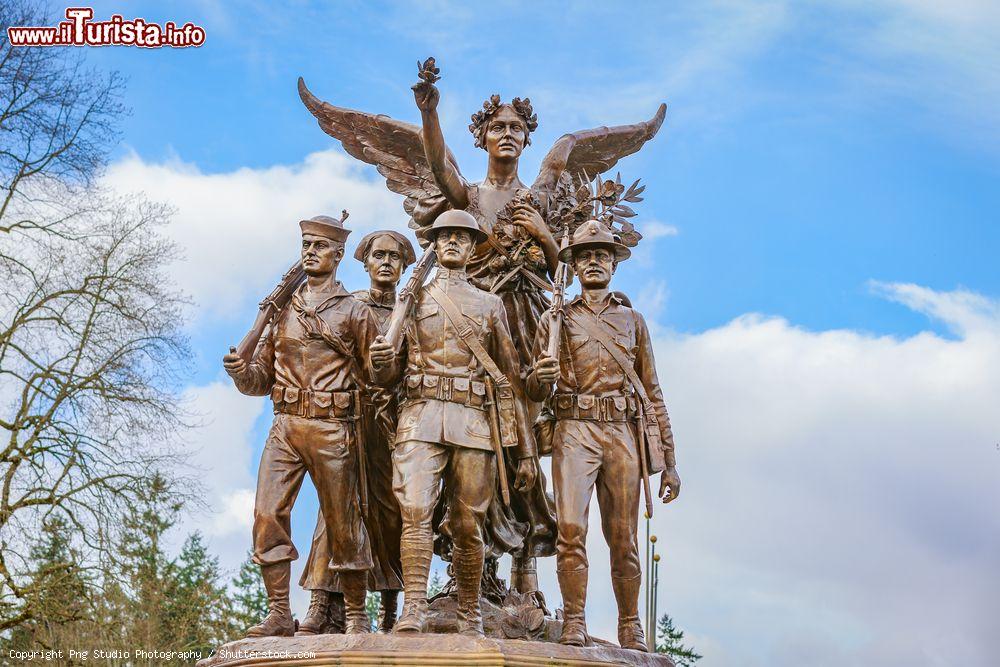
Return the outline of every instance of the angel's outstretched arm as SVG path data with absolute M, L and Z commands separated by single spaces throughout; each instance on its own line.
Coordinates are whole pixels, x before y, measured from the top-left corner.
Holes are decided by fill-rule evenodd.
M 422 138 L 425 156 L 436 181 L 442 192 L 455 209 L 465 209 L 469 205 L 467 185 L 458 170 L 449 158 L 449 152 L 444 139 L 437 110 L 440 93 L 434 84 L 427 81 L 422 81 L 413 86 L 416 103 L 421 112 L 422 124 Z

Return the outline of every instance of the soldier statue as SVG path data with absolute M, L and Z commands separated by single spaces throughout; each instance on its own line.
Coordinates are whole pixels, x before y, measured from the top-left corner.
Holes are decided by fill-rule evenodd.
M 398 593 L 402 588 L 400 553 L 401 521 L 399 507 L 392 489 L 392 471 L 391 450 L 395 435 L 397 404 L 397 392 L 369 385 L 363 389 L 359 417 L 363 422 L 361 432 L 365 440 L 360 450 L 365 455 L 366 485 L 365 520 L 369 535 L 374 566 L 369 575 L 369 589 L 381 591 L 379 629 L 385 632 L 392 630 L 396 618 Z M 370 277 L 370 289 L 353 292 L 353 296 L 369 307 L 382 332 L 395 304 L 396 288 L 404 270 L 415 261 L 414 248 L 408 239 L 397 231 L 379 230 L 364 236 L 353 256 L 363 264 Z M 338 575 L 327 567 L 330 559 L 324 516 L 320 511 L 311 548 L 299 585 L 311 592 L 310 608 L 298 631 L 299 636 L 343 631 L 343 599 Z
M 507 319 L 501 298 L 470 285 L 465 269 L 476 245 L 487 237 L 472 216 L 463 211 L 453 210 L 442 213 L 426 232 L 440 266 L 433 279 L 414 295 L 413 311 L 398 351 L 381 336 L 370 348 L 370 361 L 375 382 L 388 388 L 402 380 L 404 391 L 393 453 L 393 486 L 402 514 L 401 552 L 405 601 L 395 632 L 423 632 L 427 613 L 427 582 L 433 549 L 432 518 L 443 483 L 446 490 L 448 515 L 442 526 L 453 542 L 452 563 L 456 582 L 458 631 L 464 635 L 483 636 L 480 593 L 484 559 L 484 520 L 499 485 L 502 496 L 508 499 L 504 456 L 517 461 L 514 488 L 523 492 L 534 486 L 538 473 L 535 446 L 525 409 L 518 357 L 507 326 Z
M 341 221 L 324 215 L 301 221 L 301 267 L 306 279 L 293 293 L 290 302 L 279 309 L 249 362 L 234 349 L 222 361 L 238 390 L 247 395 L 271 395 L 275 416 L 261 459 L 255 499 L 253 537 L 253 561 L 260 565 L 270 607 L 266 618 L 247 632 L 249 637 L 293 635 L 295 626 L 289 605 L 290 562 L 298 557 L 290 535 L 290 512 L 307 471 L 317 490 L 326 530 L 330 569 L 339 574 L 344 600 L 347 634 L 370 631 L 365 609 L 366 577 L 374 563 L 359 499 L 359 463 L 354 416 L 360 409 L 358 378 L 367 364 L 367 352 L 379 331 L 372 311 L 349 293 L 335 277 L 349 232 Z
M 521 180 L 520 159 L 539 123 L 529 99 L 516 97 L 503 103 L 499 95 L 492 95 L 472 117 L 469 127 L 476 146 L 486 151 L 485 178 L 481 183 L 467 181 L 446 141 L 438 114 L 440 69 L 431 57 L 419 65 L 418 82 L 412 88 L 420 116 L 419 126 L 386 116 L 339 107 L 316 98 L 300 78 L 299 91 L 303 102 L 326 133 L 340 141 L 348 154 L 377 167 L 391 191 L 405 196 L 404 209 L 411 217 L 410 226 L 421 231 L 429 229 L 440 213 L 451 209 L 468 211 L 477 221 L 486 241 L 476 247 L 465 268 L 472 284 L 501 296 L 507 315 L 507 325 L 520 361 L 521 378 L 526 377 L 532 366 L 531 350 L 539 319 L 549 304 L 546 294 L 557 263 L 558 249 L 550 227 L 553 203 L 564 185 L 574 190 L 578 184 L 610 169 L 621 159 L 640 150 L 659 131 L 667 108 L 661 104 L 651 119 L 633 124 L 580 130 L 562 135 L 543 157 L 537 177 L 529 184 Z M 511 585 L 523 593 L 536 590 L 535 559 L 554 552 L 555 513 L 551 499 L 541 483 L 525 493 L 513 494 L 511 504 L 494 503 L 488 510 L 488 547 L 494 558 L 505 552 L 512 555 Z M 527 404 L 531 421 L 538 415 L 542 405 L 532 401 Z
M 590 499 L 596 487 L 604 535 L 610 549 L 612 585 L 618 608 L 618 640 L 622 647 L 646 652 L 647 648 L 637 610 L 641 576 L 637 539 L 639 493 L 647 472 L 662 471 L 659 495 L 667 503 L 677 497 L 680 489 L 670 425 L 657 378 L 649 334 L 643 317 L 607 288 L 618 263 L 630 257 L 630 252 L 601 221 L 592 220 L 578 226 L 568 246 L 559 251 L 559 260 L 568 263 L 581 282 L 581 294 L 565 305 L 560 314 L 547 311 L 541 320 L 533 348 L 536 361 L 525 388 L 532 400 L 551 398 L 556 420 L 553 442 L 553 472 L 558 524 L 557 573 L 564 604 L 564 620 L 560 642 L 581 647 L 588 642 L 584 612 L 588 579 L 586 543 Z M 561 317 L 561 336 L 548 343 L 554 317 Z

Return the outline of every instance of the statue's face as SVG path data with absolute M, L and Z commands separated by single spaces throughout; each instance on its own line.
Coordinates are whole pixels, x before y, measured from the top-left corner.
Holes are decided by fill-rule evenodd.
M 301 254 L 303 270 L 308 276 L 323 276 L 332 274 L 336 269 L 344 253 L 344 244 L 321 236 L 310 234 L 303 234 Z
M 485 139 L 486 148 L 490 156 L 495 158 L 512 159 L 518 158 L 523 150 L 527 139 L 528 133 L 524 120 L 508 105 L 503 105 L 490 119 L 486 128 Z
M 398 241 L 391 236 L 387 234 L 375 238 L 372 243 L 365 258 L 365 270 L 370 275 L 373 285 L 382 289 L 389 289 L 393 287 L 399 282 L 404 266 L 404 261 L 402 249 Z
M 590 289 L 602 289 L 608 286 L 616 266 L 614 252 L 606 248 L 596 247 L 598 248 L 584 248 L 573 253 L 573 268 L 583 287 Z
M 450 269 L 461 269 L 465 267 L 474 249 L 473 235 L 467 230 L 459 228 L 446 229 L 438 232 L 435 238 L 434 245 L 438 260 L 441 266 Z

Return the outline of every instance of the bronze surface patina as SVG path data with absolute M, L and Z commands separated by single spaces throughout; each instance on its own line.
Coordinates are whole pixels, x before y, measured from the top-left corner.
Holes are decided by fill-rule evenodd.
M 365 364 L 368 348 L 379 332 L 377 322 L 370 309 L 351 296 L 335 276 L 349 232 L 340 221 L 324 215 L 302 221 L 302 267 L 306 279 L 276 314 L 249 363 L 233 350 L 222 361 L 237 388 L 246 395 L 270 395 L 276 414 L 260 461 L 254 509 L 253 559 L 261 568 L 271 610 L 262 623 L 249 629 L 248 636 L 292 635 L 295 627 L 288 601 L 290 562 L 298 557 L 290 532 L 290 513 L 306 472 L 316 487 L 325 521 L 330 570 L 338 572 L 344 597 L 346 633 L 366 632 L 369 626 L 365 612 L 366 573 L 373 565 L 368 533 L 363 519 L 359 493 L 358 446 L 353 417 L 360 403 L 359 369 Z
M 446 145 L 437 111 L 440 94 L 436 85 L 440 73 L 432 57 L 421 64 L 414 95 L 421 117 L 420 126 L 377 115 L 339 107 L 318 100 L 299 79 L 299 96 L 325 132 L 339 140 L 350 155 L 378 167 L 389 189 L 405 196 L 404 209 L 411 217 L 410 227 L 419 230 L 429 227 L 442 212 L 451 209 L 466 210 L 476 218 L 486 235 L 485 242 L 478 244 L 466 268 L 471 283 L 501 296 L 508 319 L 507 323 L 519 360 L 522 379 L 532 368 L 531 351 L 539 319 L 549 305 L 546 293 L 557 264 L 557 247 L 552 230 L 561 227 L 558 201 L 566 190 L 614 167 L 620 158 L 636 153 L 660 128 L 667 108 L 662 104 L 650 120 L 634 124 L 577 131 L 563 135 L 545 155 L 538 175 L 530 187 L 519 179 L 519 158 L 538 122 L 529 99 L 516 98 L 506 104 L 493 94 L 472 117 L 470 126 L 476 145 L 488 152 L 487 175 L 481 183 L 469 183 L 460 172 L 456 159 Z M 487 546 L 491 557 L 510 552 L 514 558 L 511 586 L 523 592 L 537 591 L 534 558 L 555 553 L 555 504 L 542 483 L 523 493 L 514 493 L 510 505 L 496 502 L 489 507 Z M 437 553 L 450 558 L 450 537 L 442 531 L 439 535 Z M 504 592 L 497 581 L 488 581 L 486 593 L 499 602 Z M 532 422 L 543 406 L 530 400 L 527 405 Z
M 561 643 L 584 647 L 588 642 L 584 613 L 588 580 L 586 541 L 590 500 L 596 488 L 602 519 L 602 530 L 610 550 L 612 587 L 618 606 L 618 637 L 621 647 L 645 652 L 647 648 L 637 609 L 641 578 L 637 536 L 640 489 L 648 472 L 662 472 L 659 495 L 668 503 L 679 494 L 680 481 L 675 468 L 673 436 L 657 378 L 649 334 L 643 317 L 608 289 L 613 271 L 630 253 L 601 221 L 593 220 L 577 227 L 570 244 L 559 252 L 560 261 L 570 262 L 583 291 L 563 307 L 561 333 L 551 357 L 549 335 L 553 317 L 549 312 L 542 318 L 535 343 L 536 364 L 526 383 L 528 393 L 537 400 L 552 398 L 555 421 L 553 440 L 553 471 L 558 517 L 557 570 L 564 608 Z M 647 440 L 648 424 L 654 425 L 654 437 Z
M 249 334 L 222 361 L 241 393 L 272 397 L 275 415 L 259 469 L 252 540 L 269 599 L 268 616 L 204 665 L 378 664 L 673 665 L 667 657 L 648 653 L 637 610 L 641 576 L 637 542 L 638 512 L 643 492 L 651 512 L 650 474 L 661 473 L 657 496 L 670 503 L 680 491 L 670 424 L 655 370 L 646 322 L 622 293 L 608 291 L 612 275 L 642 237 L 631 221 L 644 188 L 599 176 L 654 137 L 665 118 L 664 104 L 648 122 L 565 133 L 549 150 L 532 185 L 520 181 L 518 162 L 539 122 L 529 99 L 490 97 L 471 118 L 473 141 L 487 153 L 486 177 L 479 183 L 466 182 L 446 144 L 437 111 L 439 70 L 432 58 L 421 63 L 413 90 L 420 125 L 330 105 L 315 98 L 299 78 L 299 96 L 325 132 L 339 140 L 350 155 L 376 166 L 390 190 L 400 194 L 423 253 L 420 259 L 405 234 L 388 230 L 371 231 L 353 253 L 369 275 L 368 289 L 349 292 L 336 278 L 348 233 L 341 220 L 320 216 L 301 222 L 302 255 L 263 303 Z M 595 489 L 611 559 L 612 589 L 618 604 L 618 647 L 588 635 L 584 614 L 588 583 L 587 518 Z M 298 556 L 290 535 L 290 513 L 305 474 L 315 484 L 321 506 L 300 585 L 310 591 L 310 606 L 301 624 L 293 620 L 288 601 L 290 562 Z M 555 555 L 564 613 L 551 615 L 538 588 L 534 559 Z M 428 601 L 428 577 L 434 552 L 450 563 L 445 591 Z M 372 636 L 364 608 L 367 590 L 381 593 L 380 633 Z M 555 496 L 547 491 L 538 456 L 551 453 Z M 498 558 L 507 552 L 513 557 L 510 587 L 496 575 Z M 578 297 L 565 296 L 575 276 L 582 286 Z M 401 615 L 395 620 L 398 591 L 405 592 Z M 304 658 L 270 655 L 297 651 L 315 654 Z
M 361 422 L 359 432 L 362 442 L 358 452 L 364 456 L 365 488 L 362 507 L 369 535 L 374 566 L 369 573 L 368 589 L 380 592 L 380 611 L 379 628 L 386 632 L 392 629 L 396 619 L 398 592 L 403 589 L 399 548 L 401 528 L 399 507 L 392 490 L 392 465 L 390 453 L 395 434 L 398 400 L 397 391 L 377 387 L 369 383 L 362 390 L 358 418 Z M 405 269 L 415 261 L 413 246 L 405 236 L 396 231 L 380 230 L 365 235 L 353 256 L 363 264 L 370 278 L 370 288 L 353 292 L 353 296 L 370 308 L 382 333 L 395 304 L 396 288 Z M 343 598 L 339 575 L 329 569 L 330 554 L 324 517 L 320 510 L 310 550 L 300 582 L 302 587 L 311 591 L 310 609 L 298 628 L 299 635 L 343 632 Z
M 465 268 L 476 244 L 485 236 L 472 216 L 459 210 L 442 213 L 427 233 L 440 266 L 432 280 L 414 295 L 413 313 L 398 351 L 381 337 L 373 343 L 369 356 L 375 383 L 389 388 L 402 380 L 404 388 L 393 453 L 394 489 L 402 514 L 403 525 L 401 541 L 405 602 L 396 632 L 424 631 L 427 611 L 426 589 L 433 548 L 432 518 L 444 485 L 447 511 L 441 525 L 453 541 L 452 564 L 457 585 L 459 634 L 483 635 L 479 590 L 485 554 L 483 526 L 499 482 L 501 496 L 507 492 L 499 458 L 509 457 L 516 462 L 515 489 L 523 491 L 534 485 L 538 473 L 534 442 L 525 408 L 517 355 L 508 331 L 502 300 L 469 284 Z

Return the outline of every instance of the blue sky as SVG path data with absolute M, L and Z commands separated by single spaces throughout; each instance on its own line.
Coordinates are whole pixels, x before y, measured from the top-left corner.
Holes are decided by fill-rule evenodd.
M 242 11 L 213 4 L 130 3 L 120 11 L 152 20 L 193 20 L 212 32 L 204 48 L 140 53 L 122 48 L 101 50 L 94 58 L 130 75 L 129 100 L 135 113 L 126 125 L 123 146 L 150 160 L 175 155 L 207 172 L 292 163 L 332 143 L 313 123 L 294 93 L 295 78 L 303 75 L 318 95 L 342 105 L 417 121 L 409 90 L 416 58 L 434 53 L 442 67 L 448 139 L 467 175 L 480 178 L 485 164 L 464 128 L 469 114 L 492 92 L 533 97 L 541 123 L 521 170 L 530 178 L 546 148 L 563 132 L 602 124 L 631 122 L 651 115 L 660 99 L 671 105 L 659 138 L 641 154 L 621 165 L 626 177 L 643 177 L 649 186 L 642 213 L 676 227 L 681 233 L 656 247 L 663 256 L 657 267 L 670 287 L 669 322 L 682 330 L 698 330 L 747 311 L 780 312 L 809 327 L 849 326 L 905 335 L 928 325 L 925 319 L 870 298 L 867 280 L 913 280 L 942 290 L 960 286 L 996 294 L 1000 273 L 991 269 L 1000 234 L 997 224 L 1000 122 L 987 89 L 971 100 L 953 88 L 976 85 L 976 76 L 938 81 L 928 54 L 881 53 L 873 46 L 880 23 L 891 22 L 890 10 L 861 11 L 848 5 L 824 10 L 772 3 L 664 10 L 659 3 L 618 8 L 558 10 L 543 3 L 542 13 L 514 3 L 497 3 L 483 12 L 441 4 L 338 3 L 329 11 L 305 4 L 266 4 Z M 995 61 L 971 65 L 994 73 Z M 515 48 L 504 43 L 516 34 Z
M 398 197 L 386 193 L 374 169 L 355 166 L 319 128 L 295 95 L 296 77 L 303 76 L 317 96 L 339 105 L 417 121 L 411 93 L 416 59 L 437 56 L 446 137 L 467 178 L 481 179 L 486 161 L 465 128 L 469 116 L 491 93 L 532 98 L 540 123 L 522 162 L 522 179 L 530 182 L 547 147 L 565 131 L 648 119 L 662 100 L 670 105 L 657 139 L 619 165 L 625 180 L 641 177 L 648 186 L 637 226 L 660 230 L 616 276 L 617 287 L 635 296 L 660 334 L 660 368 L 678 431 L 678 457 L 688 492 L 662 515 L 683 545 L 677 563 L 665 560 L 668 609 L 699 643 L 711 666 L 746 657 L 753 640 L 747 618 L 768 620 L 761 664 L 793 664 L 848 637 L 845 659 L 940 665 L 937 654 L 909 653 L 886 626 L 839 608 L 843 615 L 825 618 L 809 600 L 834 600 L 811 573 L 788 572 L 788 586 L 748 554 L 722 564 L 722 574 L 682 569 L 723 545 L 700 530 L 727 517 L 721 499 L 749 475 L 763 475 L 758 458 L 745 460 L 749 472 L 736 468 L 735 443 L 698 425 L 720 411 L 744 416 L 754 439 L 778 427 L 758 421 L 774 405 L 789 427 L 772 435 L 785 445 L 771 463 L 787 473 L 788 494 L 774 496 L 774 506 L 822 504 L 803 483 L 829 431 L 818 424 L 853 422 L 856 454 L 876 459 L 859 481 L 893 530 L 871 529 L 882 538 L 913 523 L 944 540 L 924 515 L 895 514 L 899 496 L 937 471 L 900 468 L 900 461 L 944 458 L 962 463 L 948 469 L 955 508 L 980 507 L 981 522 L 948 527 L 978 545 L 983 564 L 1000 553 L 996 540 L 977 543 L 984 524 L 996 525 L 997 457 L 978 459 L 1000 436 L 993 400 L 1000 396 L 988 370 L 997 357 L 1000 229 L 1000 11 L 984 2 L 944 3 L 903 0 L 798 3 L 772 2 L 656 3 L 341 3 L 97 2 L 97 19 L 117 12 L 154 21 L 192 21 L 207 29 L 205 46 L 186 50 L 90 49 L 90 62 L 128 75 L 127 103 L 132 107 L 110 177 L 115 186 L 142 190 L 179 207 L 173 235 L 189 256 L 175 274 L 199 304 L 190 327 L 197 360 L 190 392 L 219 413 L 217 438 L 237 437 L 241 471 L 208 472 L 237 479 L 224 502 L 245 502 L 269 417 L 262 403 L 226 394 L 217 359 L 251 322 L 255 303 L 294 256 L 297 219 L 350 207 L 359 227 L 406 225 Z M 936 409 L 969 409 L 970 415 L 937 412 L 941 437 L 902 437 L 918 414 L 929 419 L 935 396 L 921 398 L 942 384 L 952 388 Z M 763 353 L 758 377 L 714 362 L 739 351 Z M 800 585 L 813 592 L 784 600 L 781 611 L 758 601 L 770 585 L 786 591 Z M 983 637 L 954 627 L 967 664 L 978 664 Z M 312 498 L 304 498 L 294 526 L 304 540 L 311 524 Z M 916 552 L 897 541 L 884 545 L 886 558 L 907 558 Z M 810 396 L 831 412 L 802 425 Z M 359 269 L 344 265 L 344 279 L 353 289 L 365 285 Z M 760 589 L 746 590 L 742 567 L 758 573 Z M 794 618 L 809 628 L 794 633 L 777 627 Z M 710 589 L 725 581 L 742 603 Z M 680 349 L 704 361 L 704 370 L 677 356 Z M 832 468 L 816 484 L 842 482 Z M 723 465 L 736 486 L 719 486 Z M 250 256 L 258 268 L 239 265 Z

